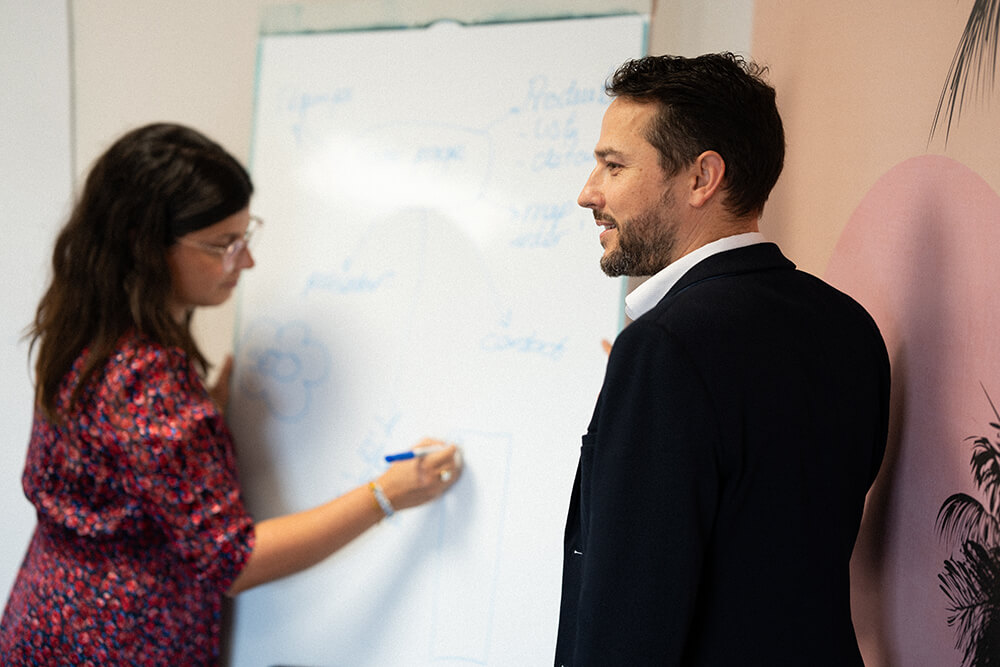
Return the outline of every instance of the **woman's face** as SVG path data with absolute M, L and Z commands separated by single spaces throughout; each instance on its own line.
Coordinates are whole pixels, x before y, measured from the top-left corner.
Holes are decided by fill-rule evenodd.
M 214 224 L 179 237 L 167 250 L 167 261 L 171 277 L 172 289 L 168 305 L 176 321 L 181 321 L 193 307 L 219 305 L 227 300 L 236 286 L 242 269 L 253 268 L 255 263 L 248 248 L 243 247 L 233 258 L 231 268 L 226 266 L 224 255 L 227 246 L 243 239 L 251 222 L 250 210 L 246 208 Z

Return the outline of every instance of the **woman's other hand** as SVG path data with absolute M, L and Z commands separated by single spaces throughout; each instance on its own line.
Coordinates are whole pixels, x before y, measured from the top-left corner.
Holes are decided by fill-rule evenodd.
M 210 397 L 212 398 L 219 410 L 224 412 L 229 400 L 230 382 L 233 369 L 233 359 L 232 355 L 227 355 L 220 370 L 216 381 L 208 390 Z

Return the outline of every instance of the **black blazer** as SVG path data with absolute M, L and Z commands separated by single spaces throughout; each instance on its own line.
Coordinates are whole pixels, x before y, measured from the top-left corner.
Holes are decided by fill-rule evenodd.
M 652 310 L 621 332 L 609 357 L 605 379 L 582 449 L 566 527 L 563 586 L 555 665 L 810 666 L 862 666 L 850 612 L 848 567 L 866 496 L 880 465 L 886 444 L 890 377 L 886 348 L 874 321 L 859 304 L 822 281 L 796 269 L 773 244 L 765 243 L 720 253 L 693 266 Z

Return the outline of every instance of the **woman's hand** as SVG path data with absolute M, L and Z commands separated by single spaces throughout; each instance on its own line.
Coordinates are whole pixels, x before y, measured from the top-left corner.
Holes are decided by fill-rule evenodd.
M 312 509 L 268 519 L 255 524 L 256 542 L 250 558 L 226 594 L 233 595 L 253 587 L 303 570 L 321 561 L 377 523 L 383 516 L 381 505 L 368 486 L 359 486 L 339 497 Z M 434 440 L 423 440 L 416 447 L 444 447 L 439 450 L 393 464 L 377 481 L 394 509 L 399 510 L 416 506 L 438 497 L 459 479 L 461 472 L 461 456 L 458 447 Z
M 434 451 L 422 456 L 395 463 L 377 480 L 394 509 L 399 510 L 420 505 L 438 497 L 452 486 L 460 477 L 462 469 L 461 453 L 455 445 L 448 445 L 440 440 L 424 439 L 415 448 L 443 446 L 440 451 Z
M 207 391 L 221 412 L 224 412 L 229 400 L 229 388 L 233 367 L 233 359 L 231 355 L 227 355 L 220 370 L 217 380 Z

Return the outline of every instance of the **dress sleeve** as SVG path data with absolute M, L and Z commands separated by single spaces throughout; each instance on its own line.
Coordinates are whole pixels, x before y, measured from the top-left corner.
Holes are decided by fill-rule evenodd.
M 176 350 L 147 346 L 130 360 L 118 386 L 114 413 L 119 422 L 118 443 L 122 450 L 122 481 L 125 491 L 137 498 L 143 512 L 165 535 L 182 560 L 191 564 L 194 576 L 223 590 L 228 589 L 248 559 L 254 544 L 253 520 L 244 507 L 237 475 L 232 439 L 220 413 L 184 355 Z
M 583 664 L 681 664 L 685 640 L 689 634 L 706 550 L 717 505 L 719 433 L 712 403 L 703 378 L 681 344 L 656 323 L 637 321 L 621 333 L 613 348 L 592 429 L 585 438 L 581 459 L 582 496 L 586 503 L 582 568 L 575 656 Z

